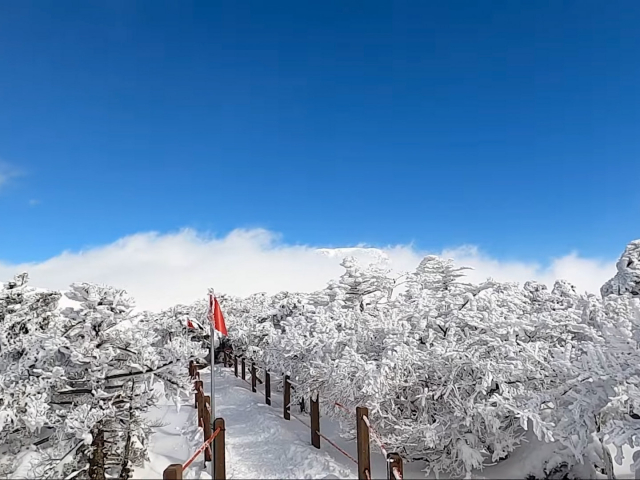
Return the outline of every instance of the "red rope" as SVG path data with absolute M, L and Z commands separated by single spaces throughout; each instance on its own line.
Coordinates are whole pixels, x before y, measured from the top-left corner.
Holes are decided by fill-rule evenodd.
M 353 414 L 354 412 L 343 405 L 337 402 L 334 402 L 335 406 L 336 406 L 339 408 L 340 408 L 350 414 Z
M 208 439 L 200 446 L 196 451 L 192 457 L 183 464 L 182 468 L 184 470 L 190 466 L 193 462 L 209 445 L 216 437 L 221 430 L 219 426 Z
M 321 433 L 316 431 L 317 434 L 331 445 L 348 458 L 357 464 L 358 463 L 356 459 L 337 445 L 332 441 Z M 302 420 L 297 416 L 293 414 L 289 414 L 294 418 L 304 425 L 311 431 L 311 426 Z
M 369 429 L 369 431 L 374 440 L 377 442 L 380 449 L 385 457 L 387 456 L 387 450 L 380 437 L 375 430 L 371 425 L 369 420 L 367 416 L 363 416 L 363 419 L 365 423 Z
M 357 465 L 358 461 L 352 456 L 333 442 L 328 438 L 321 433 L 316 431 L 317 434 L 331 445 L 341 453 L 351 460 Z
M 328 443 L 341 453 L 352 461 L 357 465 L 358 461 L 351 455 L 327 437 L 321 433 L 316 431 L 316 433 Z M 353 412 L 343 405 L 335 401 L 335 406 L 340 408 L 351 414 Z M 297 416 L 291 413 L 290 415 L 311 430 L 311 427 Z M 241 379 L 250 386 L 252 384 L 245 379 Z M 368 471 L 366 473 L 368 479 L 370 480 L 370 475 Z M 289 382 L 293 387 L 295 384 L 289 380 Z

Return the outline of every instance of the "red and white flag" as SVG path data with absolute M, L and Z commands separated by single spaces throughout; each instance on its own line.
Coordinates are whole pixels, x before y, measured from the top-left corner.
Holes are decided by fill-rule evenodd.
M 209 308 L 210 320 L 213 325 L 215 330 L 226 336 L 227 336 L 227 330 L 224 318 L 219 304 L 217 298 L 214 297 L 214 295 L 210 294 L 210 303 Z

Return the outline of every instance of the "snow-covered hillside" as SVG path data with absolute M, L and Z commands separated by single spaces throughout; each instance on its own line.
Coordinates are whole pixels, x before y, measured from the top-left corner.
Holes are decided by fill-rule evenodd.
M 630 243 L 623 255 L 615 278 L 603 287 L 602 296 L 579 294 L 573 286 L 560 280 L 551 289 L 533 281 L 521 286 L 489 280 L 475 285 L 465 280 L 465 269 L 437 256 L 426 256 L 414 270 L 402 275 L 391 271 L 379 251 L 362 250 L 322 253 L 332 255 L 356 253 L 365 263 L 349 256 L 342 261 L 345 274 L 314 293 L 283 292 L 275 295 L 257 294 L 242 299 L 219 294 L 234 349 L 277 373 L 291 375 L 296 382 L 295 399 L 320 394 L 325 418 L 343 426 L 345 435 L 353 435 L 353 427 L 335 403 L 352 408 L 363 404 L 370 408 L 370 418 L 390 449 L 400 452 L 407 462 L 423 462 L 428 473 L 457 477 L 475 474 L 489 464 L 504 465 L 525 454 L 529 461 L 519 474 L 536 478 L 578 475 L 596 478 L 607 474 L 610 448 L 617 463 L 623 462 L 622 447 L 636 448 L 640 423 L 640 306 L 637 267 L 640 263 L 639 242 Z M 190 389 L 186 366 L 189 358 L 206 355 L 208 336 L 206 301 L 177 306 L 161 313 L 135 312 L 133 299 L 117 288 L 75 283 L 64 295 L 68 304 L 60 309 L 61 293 L 32 289 L 23 274 L 0 289 L 0 476 L 16 476 L 101 478 L 100 474 L 129 478 L 132 468 L 143 464 L 155 426 L 146 413 L 170 398 L 178 399 Z M 187 329 L 187 320 L 194 321 L 196 329 Z

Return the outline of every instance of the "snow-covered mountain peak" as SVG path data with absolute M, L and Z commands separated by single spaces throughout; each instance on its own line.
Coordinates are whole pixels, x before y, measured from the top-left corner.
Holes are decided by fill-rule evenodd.
M 328 257 L 342 259 L 346 257 L 352 256 L 364 263 L 385 263 L 389 262 L 389 256 L 381 249 L 370 247 L 349 247 L 345 248 L 324 248 L 316 250 L 319 253 Z

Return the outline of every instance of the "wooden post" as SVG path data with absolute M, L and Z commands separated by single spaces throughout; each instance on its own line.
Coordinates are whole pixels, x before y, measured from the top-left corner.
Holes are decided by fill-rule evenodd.
M 300 409 L 300 413 L 304 413 L 306 412 L 305 405 L 305 401 L 304 397 L 302 398 L 301 399 L 299 405 Z
M 265 402 L 267 405 L 271 405 L 271 386 L 270 375 L 269 371 L 265 368 L 265 378 L 264 382 L 265 386 Z
M 290 414 L 291 392 L 291 385 L 289 381 L 289 376 L 285 374 L 284 381 L 284 420 L 290 420 Z
M 170 464 L 163 472 L 163 480 L 182 480 L 183 469 L 182 468 L 182 464 Z
M 194 363 L 191 359 L 191 361 L 189 361 L 189 376 L 192 380 L 194 377 Z
M 241 363 L 241 377 L 244 381 L 246 378 L 246 372 L 245 359 L 243 356 Z
M 400 480 L 404 479 L 403 478 L 403 464 L 402 457 L 397 453 L 387 453 L 387 464 L 388 468 L 387 477 L 390 480 L 397 480 L 394 474 L 394 468 L 398 472 Z
M 364 420 L 365 415 L 368 419 L 368 408 L 364 407 L 357 407 L 356 412 L 357 442 L 358 477 L 359 480 L 366 480 L 371 471 L 370 466 L 370 457 L 369 430 Z
M 195 396 L 195 406 L 197 410 L 198 414 L 198 425 L 202 417 L 202 411 L 201 413 L 202 407 L 201 408 L 202 403 L 202 399 L 203 393 L 202 394 L 203 383 L 201 380 L 197 380 L 199 381 L 194 382 L 194 387 L 196 391 Z
M 210 410 L 211 406 L 211 396 L 203 396 L 203 414 L 202 418 L 203 422 L 204 443 L 210 438 L 212 434 L 211 423 L 211 414 Z M 204 454 L 204 458 L 205 462 L 212 460 L 211 449 L 206 447 Z
M 234 355 L 234 373 L 237 378 L 238 376 L 238 356 L 236 355 Z
M 319 394 L 316 394 L 316 400 L 313 400 L 313 394 L 310 399 L 311 409 L 311 443 L 315 448 L 320 449 L 320 419 L 319 398 Z
M 256 389 L 256 377 L 257 379 L 255 363 L 252 360 L 251 365 L 251 389 L 254 394 L 257 390 Z
M 223 418 L 215 418 L 214 427 L 216 429 L 220 428 L 220 431 L 213 441 L 214 457 L 214 480 L 226 480 L 225 453 L 225 424 Z

